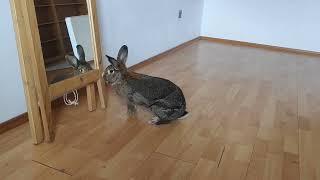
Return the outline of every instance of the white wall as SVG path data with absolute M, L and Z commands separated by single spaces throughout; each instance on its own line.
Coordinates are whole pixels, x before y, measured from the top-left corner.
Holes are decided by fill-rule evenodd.
M 19 62 L 17 49 L 16 46 L 15 35 L 11 16 L 9 0 L 1 1 L 0 12 L 0 27 L 1 31 L 0 36 L 0 55 L 1 59 L 0 68 L 0 86 L 1 84 L 0 93 L 0 123 L 5 121 L 11 118 L 26 112 L 25 98 L 21 79 Z
M 128 65 L 130 66 L 163 52 L 174 47 L 199 36 L 200 35 L 203 0 L 97 0 L 102 42 L 103 53 L 113 56 L 115 57 L 119 49 L 123 44 L 127 44 L 129 48 L 129 52 Z M 178 13 L 179 9 L 183 9 L 183 18 L 178 20 Z
M 320 0 L 297 0 L 293 1 L 285 0 L 241 0 L 205 0 L 202 23 L 202 36 L 206 36 L 220 38 L 243 41 L 270 45 L 293 48 L 320 52 L 320 25 L 319 21 L 320 17 Z

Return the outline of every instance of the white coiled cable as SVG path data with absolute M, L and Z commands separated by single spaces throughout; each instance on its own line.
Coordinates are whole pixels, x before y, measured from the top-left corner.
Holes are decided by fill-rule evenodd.
M 64 94 L 63 99 L 64 97 L 64 103 L 68 106 L 72 106 L 72 105 L 76 106 L 79 105 L 79 101 L 78 92 L 79 91 L 75 90 L 73 92 L 74 99 L 72 100 L 68 99 L 68 93 Z

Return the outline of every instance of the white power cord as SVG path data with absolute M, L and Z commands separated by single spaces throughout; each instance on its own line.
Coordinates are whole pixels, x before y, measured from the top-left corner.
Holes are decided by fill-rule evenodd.
M 65 93 L 63 97 L 64 99 L 64 103 L 68 106 L 73 106 L 71 105 L 77 106 L 79 103 L 78 93 L 77 90 L 75 90 L 73 91 L 74 99 L 72 100 L 68 99 L 68 92 L 66 95 Z

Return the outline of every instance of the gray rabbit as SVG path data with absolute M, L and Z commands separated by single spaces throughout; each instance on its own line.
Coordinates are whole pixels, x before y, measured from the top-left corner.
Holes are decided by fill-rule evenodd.
M 85 60 L 85 53 L 82 46 L 80 45 L 78 45 L 76 46 L 79 57 L 79 59 L 76 57 L 72 55 L 66 55 L 65 58 L 66 60 L 73 68 L 74 69 L 72 73 L 65 74 L 55 77 L 51 83 L 55 83 L 81 74 L 85 73 L 91 70 L 92 70 L 92 68 L 90 64 Z
M 119 95 L 126 98 L 127 102 L 128 114 L 133 115 L 136 111 L 136 105 L 141 105 L 146 107 L 150 109 L 155 115 L 149 123 L 157 125 L 170 123 L 172 121 L 177 119 L 181 119 L 185 118 L 189 114 L 186 110 L 186 103 L 185 98 L 181 89 L 176 85 L 170 81 L 165 79 L 150 76 L 133 72 L 128 70 L 125 64 L 128 56 L 128 48 L 125 44 L 119 51 L 117 60 L 107 55 L 108 61 L 112 64 L 106 68 L 103 74 L 103 77 L 106 82 L 112 86 Z

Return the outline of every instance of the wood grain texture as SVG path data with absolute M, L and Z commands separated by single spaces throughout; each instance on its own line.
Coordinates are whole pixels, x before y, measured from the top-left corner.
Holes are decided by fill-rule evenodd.
M 29 121 L 32 138 L 34 144 L 38 144 L 43 142 L 45 136 L 43 132 L 43 125 L 41 115 L 38 106 L 38 100 L 37 89 L 35 84 L 36 78 L 34 77 L 33 64 L 31 60 L 29 49 L 26 47 L 30 47 L 29 42 L 29 31 L 27 25 L 26 19 L 22 10 L 25 6 L 23 5 L 22 1 L 16 0 L 11 0 L 10 2 L 11 6 L 11 10 L 16 34 L 17 47 L 19 54 L 19 59 L 21 72 L 25 95 Z
M 95 86 L 94 84 L 90 84 L 86 86 L 87 97 L 88 107 L 88 111 L 92 112 L 92 111 L 96 110 L 96 101 Z
M 16 4 L 21 3 L 20 6 L 12 6 L 16 12 L 20 12 L 23 19 L 22 23 L 24 24 L 22 29 L 25 33 L 26 38 L 24 42 L 20 45 L 22 49 L 27 49 L 26 54 L 27 57 L 30 62 L 31 66 L 32 78 L 36 91 L 37 103 L 36 103 L 39 107 L 41 115 L 41 118 L 44 135 L 44 140 L 50 143 L 52 135 L 51 128 L 52 124 L 51 113 L 51 103 L 48 89 L 48 85 L 41 46 L 39 33 L 36 16 L 35 9 L 33 1 L 23 1 L 15 3 Z M 37 112 L 38 107 L 31 106 L 31 108 L 36 108 L 32 110 Z
M 68 79 L 50 85 L 49 90 L 50 88 L 50 96 L 51 100 L 54 100 L 59 97 L 63 96 L 63 94 L 67 92 L 71 92 L 75 89 L 78 89 L 84 87 L 89 84 L 96 82 L 100 75 L 100 71 L 98 70 L 93 70 L 86 73 L 78 75 Z
M 59 107 L 54 110 L 55 117 L 58 121 L 55 142 L 51 144 L 42 144 L 38 146 L 32 146 L 27 125 L 23 125 L 0 136 L 0 174 L 5 178 L 19 177 L 18 171 L 26 173 L 26 179 L 39 176 L 49 179 L 71 178 L 76 179 L 151 179 L 256 180 L 320 180 L 320 147 L 317 140 L 320 136 L 320 85 L 318 81 L 320 65 L 319 58 L 315 57 L 247 47 L 234 46 L 203 40 L 199 40 L 163 57 L 159 60 L 137 69 L 139 72 L 170 79 L 181 87 L 186 97 L 188 110 L 191 114 L 187 119 L 160 126 L 152 126 L 146 123 L 153 116 L 145 110 L 138 107 L 138 116 L 127 118 L 126 105 L 112 90 L 107 89 L 109 94 L 108 109 L 98 109 L 93 113 L 88 113 L 86 103 L 80 103 L 87 97 L 81 97 L 79 107 Z

